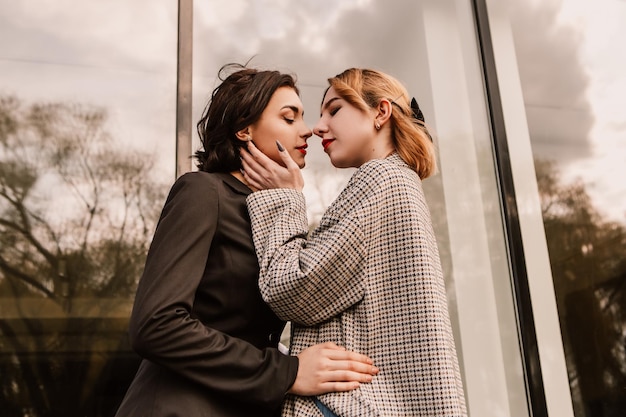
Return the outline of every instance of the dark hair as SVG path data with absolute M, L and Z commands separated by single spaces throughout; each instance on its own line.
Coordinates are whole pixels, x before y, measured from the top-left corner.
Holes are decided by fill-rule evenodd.
M 204 110 L 201 118 L 197 124 L 197 131 L 201 141 L 203 150 L 195 151 L 198 170 L 209 172 L 229 172 L 238 170 L 242 167 L 239 154 L 240 148 L 246 143 L 236 137 L 237 132 L 258 121 L 275 91 L 281 87 L 291 87 L 298 93 L 295 76 L 274 71 L 252 69 L 240 64 L 231 63 L 223 66 L 218 73 L 218 78 L 223 82 L 213 90 L 211 98 Z M 226 73 L 230 73 L 227 77 L 223 78 Z

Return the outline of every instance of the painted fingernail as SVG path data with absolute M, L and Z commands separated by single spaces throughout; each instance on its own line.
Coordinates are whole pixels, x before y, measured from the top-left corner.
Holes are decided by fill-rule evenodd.
M 285 150 L 281 143 L 277 140 L 276 143 L 278 150 L 281 152 Z

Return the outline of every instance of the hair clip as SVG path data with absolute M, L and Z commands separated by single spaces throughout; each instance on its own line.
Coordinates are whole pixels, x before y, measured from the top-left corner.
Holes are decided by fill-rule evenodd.
M 415 98 L 413 97 L 410 104 L 413 114 L 412 114 L 414 118 L 424 123 L 425 121 L 423 114 Z
M 425 120 L 422 112 L 415 98 L 413 97 L 410 104 L 412 111 L 412 117 L 424 124 Z M 425 132 L 430 140 L 432 142 L 433 142 L 433 138 L 432 137 L 426 128 L 424 128 Z

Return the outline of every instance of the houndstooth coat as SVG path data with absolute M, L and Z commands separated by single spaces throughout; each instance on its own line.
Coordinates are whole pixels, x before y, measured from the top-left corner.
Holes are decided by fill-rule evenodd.
M 281 319 L 292 320 L 291 353 L 295 355 L 312 344 L 331 341 L 371 357 L 380 371 L 373 381 L 351 392 L 321 395 L 320 400 L 341 417 L 444 416 L 466 416 L 465 400 L 449 317 L 443 277 L 434 233 L 419 178 L 396 153 L 385 159 L 369 161 L 356 171 L 343 191 L 325 213 L 319 226 L 309 236 L 304 195 L 300 192 L 289 189 L 271 189 L 252 193 L 247 199 L 256 250 L 261 268 L 259 285 L 263 298 Z M 283 416 L 322 416 L 310 397 L 288 396 L 283 407 Z

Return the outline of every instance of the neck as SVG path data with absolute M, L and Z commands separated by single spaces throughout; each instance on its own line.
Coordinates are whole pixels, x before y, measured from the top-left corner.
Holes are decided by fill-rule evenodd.
M 394 153 L 396 149 L 392 143 L 391 136 L 384 139 L 380 138 L 376 139 L 377 146 L 372 149 L 371 159 L 383 159 L 389 156 Z
M 229 173 L 236 178 L 241 182 L 244 184 L 253 191 L 259 191 L 248 183 L 243 175 L 240 171 L 233 171 Z

